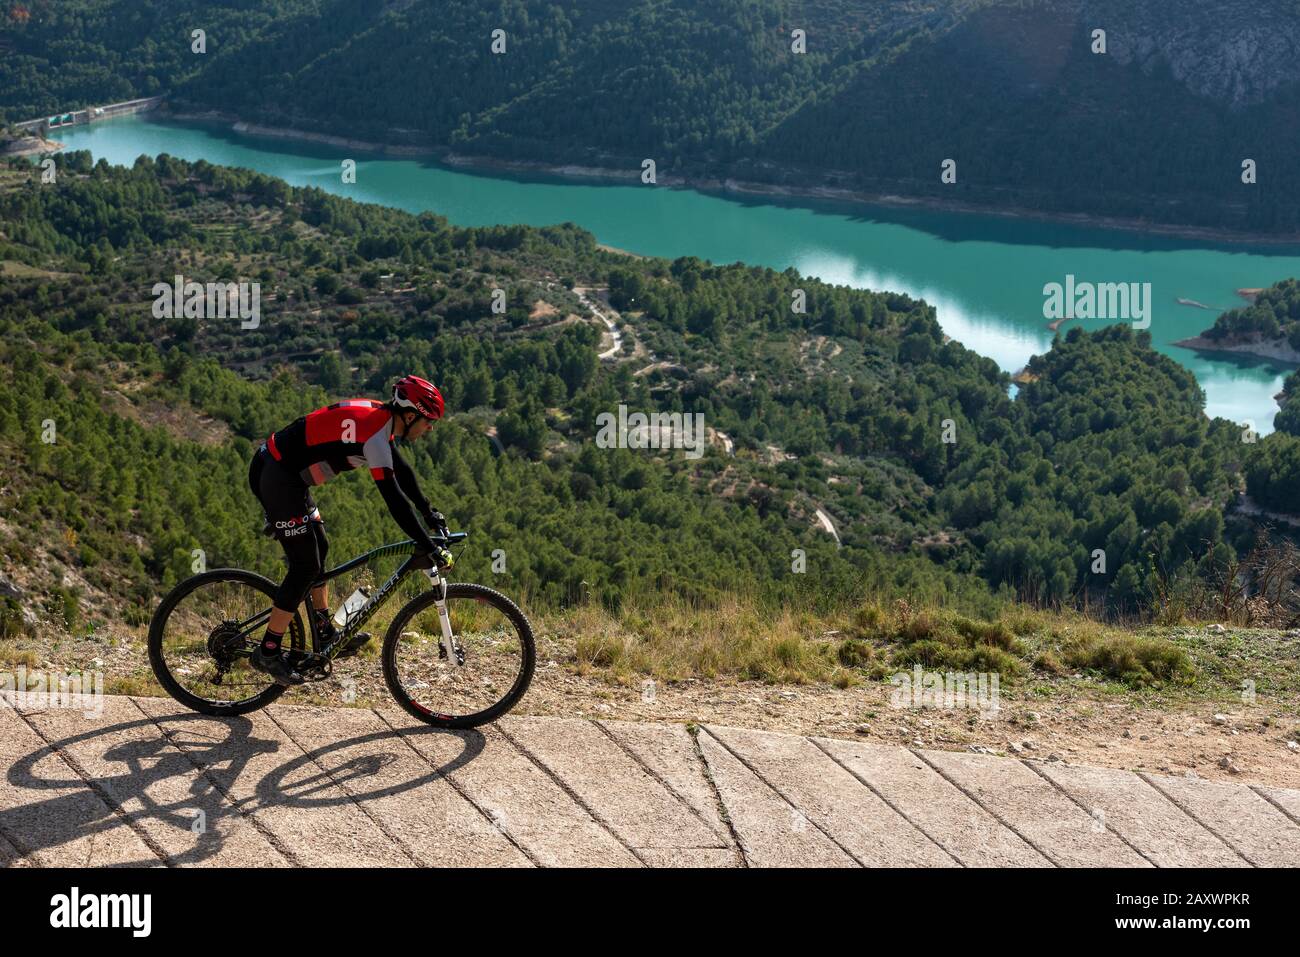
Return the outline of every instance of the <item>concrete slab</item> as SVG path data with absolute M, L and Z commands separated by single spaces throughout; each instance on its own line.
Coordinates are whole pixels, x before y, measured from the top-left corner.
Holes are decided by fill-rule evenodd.
M 618 721 L 600 721 L 596 722 L 629 750 L 679 798 L 690 806 L 698 818 L 706 823 L 721 845 L 734 848 L 730 833 L 719 812 L 718 799 L 705 773 L 705 768 L 690 732 L 682 724 L 647 724 Z
M 18 868 L 31 866 L 26 859 L 0 834 L 0 868 Z
M 12 708 L 0 705 L 0 831 L 11 845 L 26 854 L 33 865 L 45 867 L 165 866 L 163 861 L 122 818 L 118 817 L 61 756 L 49 750 L 44 740 Z M 86 724 L 82 731 L 97 729 L 97 724 Z
M 1141 775 L 1181 808 L 1220 836 L 1253 865 L 1271 867 L 1295 867 L 1300 861 L 1300 828 L 1275 807 L 1251 789 L 1238 785 L 1195 778 L 1163 776 L 1145 773 Z
M 1284 813 L 1289 816 L 1293 823 L 1300 823 L 1300 790 L 1284 788 L 1266 787 L 1260 787 L 1252 788 L 1282 809 Z
M 1051 867 L 1050 861 L 907 749 L 838 739 L 816 738 L 815 742 L 860 779 L 873 787 L 887 801 L 964 865 L 974 867 Z
M 350 795 L 353 801 L 420 866 L 527 867 L 532 864 L 484 815 L 454 789 L 437 766 L 431 766 L 408 742 L 373 711 L 360 709 L 335 709 L 288 707 L 275 709 L 276 720 L 307 755 Z
M 957 860 L 805 737 L 708 725 L 706 730 L 863 866 L 885 866 L 958 867 Z
M 515 744 L 550 770 L 588 809 L 630 848 L 671 850 L 698 848 L 726 849 L 727 845 L 686 803 L 667 790 L 665 786 L 595 723 L 578 718 L 507 718 L 497 725 Z M 664 735 L 671 733 L 669 726 L 657 726 L 655 730 Z
M 193 714 L 169 699 L 137 698 L 137 703 L 157 722 L 174 744 L 200 763 L 208 777 L 245 813 L 286 857 L 303 866 L 334 867 L 359 866 L 410 866 L 410 862 L 341 788 L 334 783 L 293 744 L 265 710 L 237 718 L 219 719 Z
M 1119 770 L 1066 765 L 1056 762 L 1037 762 L 1033 766 L 1089 809 L 1096 816 L 1159 867 L 1243 867 L 1248 863 L 1220 839 L 1199 824 L 1135 774 Z
M 696 739 L 749 865 L 763 867 L 856 867 L 854 859 L 825 835 L 801 812 L 740 762 L 706 729 Z
M 669 868 L 736 868 L 743 865 L 737 849 L 722 849 L 690 848 L 665 850 L 661 849 L 642 849 L 638 851 L 647 866 Z
M 976 800 L 1058 866 L 1089 867 L 1152 867 L 1151 863 L 1132 850 L 1110 830 L 1044 779 L 1019 762 L 989 755 L 922 750 L 912 752 L 923 758 L 965 793 Z
M 407 741 L 435 766 L 448 768 L 447 774 L 461 793 L 485 812 L 535 863 L 544 866 L 641 866 L 641 861 L 497 730 L 492 727 L 452 733 L 440 732 L 407 718 L 403 723 L 396 715 L 392 719 Z
M 699 867 L 896 865 L 949 866 L 1294 866 L 1300 859 L 1300 791 L 928 750 L 719 727 L 689 733 L 683 726 L 520 716 L 471 732 L 439 732 L 399 711 L 277 705 L 239 718 L 215 719 L 190 713 L 169 699 L 109 698 L 98 717 L 64 709 L 23 712 L 0 706 L 0 866 L 410 866 L 414 865 Z M 192 828 L 197 811 L 204 812 L 202 834 Z
M 161 734 L 156 724 L 126 697 L 104 697 L 104 711 L 91 732 L 87 718 L 79 710 L 51 709 L 32 714 L 29 720 L 46 739 L 52 741 L 141 832 L 146 842 L 161 850 L 172 863 L 226 866 L 280 867 L 289 863 L 207 779 L 196 773 L 193 762 Z

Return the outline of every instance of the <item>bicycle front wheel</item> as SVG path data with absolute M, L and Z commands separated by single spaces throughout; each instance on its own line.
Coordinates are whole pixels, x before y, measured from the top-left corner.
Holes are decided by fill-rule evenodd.
M 531 624 L 512 600 L 490 588 L 477 584 L 455 583 L 447 585 L 447 607 L 453 633 L 453 656 L 447 656 L 434 591 L 425 592 L 402 608 L 390 625 L 383 644 L 382 659 L 385 680 L 394 698 L 406 711 L 427 724 L 445 728 L 470 728 L 492 721 L 509 711 L 526 692 L 534 670 L 535 654 Z

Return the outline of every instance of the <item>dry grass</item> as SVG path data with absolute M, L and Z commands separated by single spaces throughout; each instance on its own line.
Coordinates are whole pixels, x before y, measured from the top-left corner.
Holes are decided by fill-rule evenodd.
M 744 595 L 732 594 L 709 604 L 690 603 L 674 596 L 638 597 L 616 612 L 591 604 L 544 616 L 536 622 L 537 630 L 581 676 L 602 676 L 622 686 L 649 678 L 664 681 L 728 678 L 780 684 L 826 683 L 845 688 L 863 680 L 879 680 L 916 664 L 935 670 L 997 673 L 1005 680 L 1035 676 L 1050 678 L 1072 670 L 1135 688 L 1187 681 L 1196 672 L 1187 653 L 1165 637 L 1140 635 L 1074 614 L 1051 613 L 1011 605 L 995 620 L 973 619 L 951 611 L 912 607 L 904 600 L 871 603 L 831 616 L 788 608 L 770 609 Z
M 0 640 L 0 669 L 5 670 L 17 669 L 18 667 L 25 666 L 29 669 L 34 669 L 38 667 L 41 660 L 36 651 L 22 647 L 14 640 Z
M 933 672 L 998 673 L 1005 689 L 1021 685 L 1047 695 L 1060 683 L 1082 678 L 1116 692 L 1165 690 L 1194 695 L 1238 692 L 1244 679 L 1252 680 L 1262 693 L 1285 693 L 1296 687 L 1296 642 L 1274 632 L 1212 631 L 1196 626 L 1176 628 L 1114 626 L 1071 612 L 1049 612 L 1011 604 L 991 619 L 968 617 L 954 611 L 879 599 L 829 612 L 793 607 L 771 607 L 758 596 L 732 592 L 710 602 L 691 602 L 679 596 L 648 592 L 632 596 L 616 611 L 592 602 L 556 611 L 531 609 L 541 665 L 557 666 L 577 678 L 632 689 L 651 679 L 662 684 L 752 681 L 774 686 L 819 686 L 843 689 L 882 681 L 918 665 Z M 116 625 L 101 635 L 76 637 L 47 626 L 35 631 L 14 627 L 8 637 L 0 635 L 0 672 L 39 667 L 83 668 L 92 659 L 103 657 L 107 688 L 114 693 L 158 693 L 144 651 L 144 628 Z M 356 664 L 365 674 L 373 672 L 378 640 Z M 381 637 L 390 617 L 386 607 L 368 629 Z M 354 585 L 351 579 L 338 589 L 340 596 Z M 375 578 L 372 569 L 354 576 Z
M 837 643 L 826 636 L 827 624 L 814 616 L 785 608 L 769 612 L 740 595 L 729 595 L 709 605 L 692 604 L 674 596 L 634 599 L 615 614 L 593 603 L 548 616 L 537 622 L 538 631 L 573 649 L 573 665 L 580 676 L 603 671 L 622 685 L 647 676 L 671 682 L 689 677 L 709 679 L 725 676 L 775 683 L 800 684 L 823 681 L 844 687 L 853 680 L 852 670 L 845 667 L 835 653 Z
M 1078 613 L 1048 613 L 1018 609 L 1005 614 L 1002 619 L 1014 633 L 1024 636 L 1025 648 L 1037 668 L 1047 674 L 1063 674 L 1068 669 L 1089 672 L 1134 688 L 1184 683 L 1194 678 L 1196 668 L 1186 650 L 1164 636 L 1146 635 L 1098 622 Z

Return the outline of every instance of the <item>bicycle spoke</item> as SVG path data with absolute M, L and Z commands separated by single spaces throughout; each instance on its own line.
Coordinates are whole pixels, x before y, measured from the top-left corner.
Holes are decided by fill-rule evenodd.
M 269 616 L 270 598 L 262 590 L 243 580 L 216 580 L 205 583 L 179 600 L 166 619 L 159 648 L 163 664 L 174 679 L 188 693 L 208 701 L 231 703 L 248 700 L 266 690 L 269 678 L 251 668 L 247 658 L 259 639 L 258 626 Z M 300 643 L 301 623 L 295 618 Z
M 385 681 L 398 703 L 429 724 L 453 728 L 475 727 L 506 713 L 524 695 L 532 676 L 535 656 L 531 627 L 522 611 L 504 595 L 479 584 L 451 583 L 443 590 L 418 592 L 391 618 L 381 652 Z M 252 667 L 250 657 L 255 651 L 276 590 L 274 583 L 254 573 L 233 568 L 202 573 L 181 583 L 165 597 L 150 626 L 149 653 L 155 675 L 171 696 L 197 712 L 218 715 L 244 714 L 275 701 L 286 689 Z M 313 681 L 329 677 L 331 661 L 307 654 L 307 633 L 301 613 L 294 613 L 283 642 L 292 659 L 308 666 L 298 670 Z M 446 641 L 434 595 L 444 595 L 452 634 Z
M 458 718 L 476 715 L 494 706 L 510 693 L 527 666 L 524 641 L 517 626 L 503 610 L 473 597 L 449 597 L 447 603 L 454 636 L 452 655 L 446 654 L 438 612 L 432 605 L 420 611 L 404 623 L 393 652 L 394 671 L 402 690 L 417 709 L 433 716 Z

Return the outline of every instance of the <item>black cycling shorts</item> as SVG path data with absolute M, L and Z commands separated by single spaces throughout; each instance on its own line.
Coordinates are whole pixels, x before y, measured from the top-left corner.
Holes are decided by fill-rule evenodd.
M 309 524 L 313 522 L 321 523 L 322 519 L 309 489 L 298 476 L 289 474 L 262 446 L 254 456 L 250 467 L 249 482 L 252 492 L 262 505 L 265 513 L 269 534 L 278 540 L 285 542 L 313 534 Z
M 276 592 L 274 600 L 276 609 L 293 612 L 301 603 L 309 588 L 322 584 L 329 545 L 322 520 L 309 490 L 299 477 L 288 473 L 262 446 L 250 464 L 249 485 L 265 511 L 268 532 L 282 544 L 288 564 L 287 574 Z

